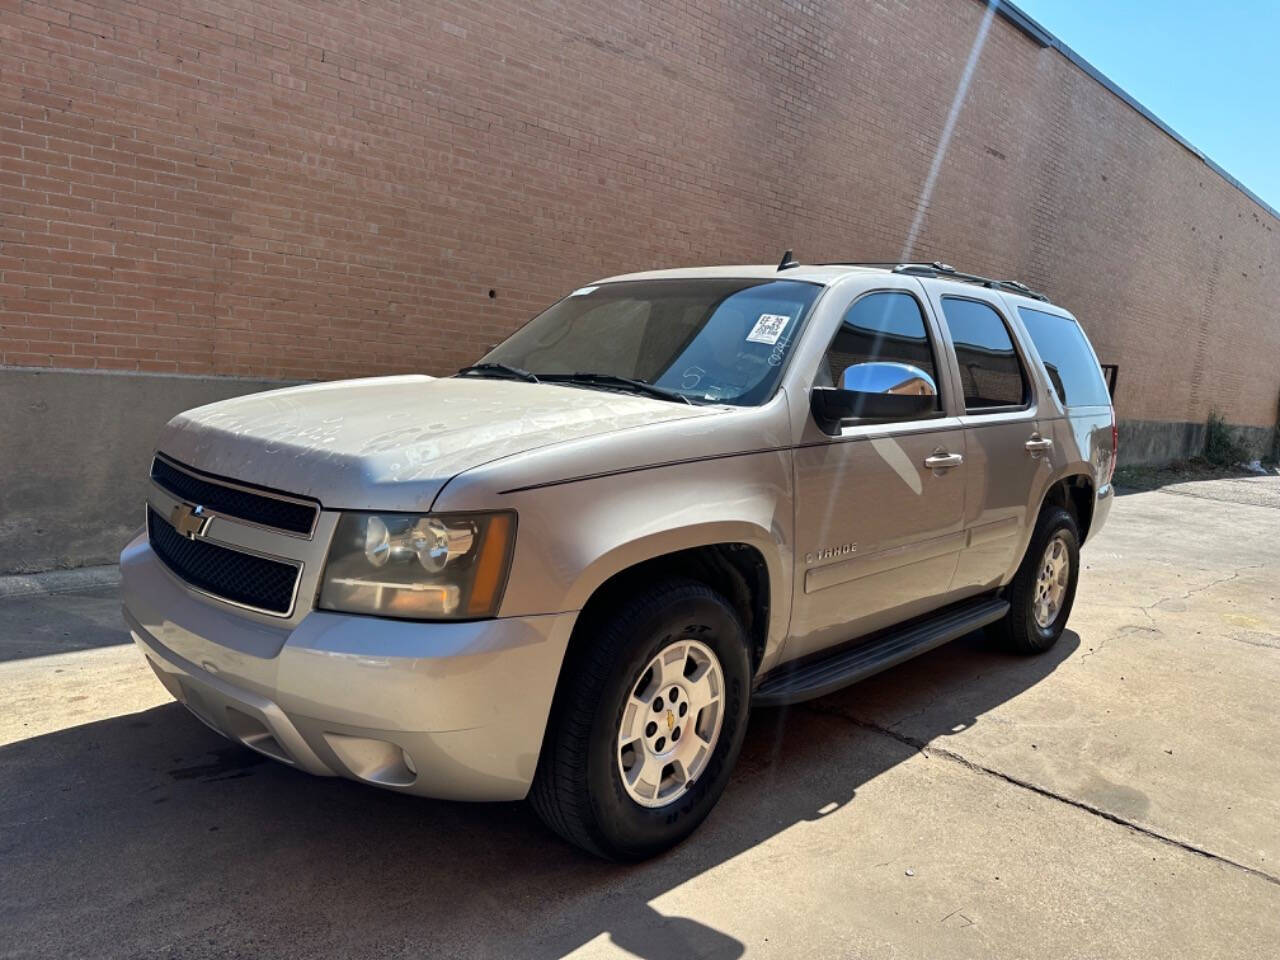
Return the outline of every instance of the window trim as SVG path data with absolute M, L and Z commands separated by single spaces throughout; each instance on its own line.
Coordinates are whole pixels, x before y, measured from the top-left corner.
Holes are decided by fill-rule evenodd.
M 961 372 L 958 354 L 950 323 L 945 312 L 945 301 L 950 300 L 959 300 L 977 303 L 990 308 L 1002 323 L 1013 349 L 1023 386 L 1023 403 L 969 408 L 963 395 L 963 378 L 960 379 L 962 416 L 984 416 L 1029 411 L 1035 406 L 1035 391 L 1029 372 L 1028 364 L 1018 337 L 1008 319 L 994 302 L 978 297 L 938 292 L 940 319 L 945 328 L 957 375 Z
M 818 358 L 818 364 L 825 363 L 836 338 L 840 335 L 846 318 L 858 303 L 871 296 L 881 294 L 901 294 L 913 299 L 919 312 L 927 343 L 931 351 L 934 369 L 933 374 L 937 391 L 938 409 L 927 414 L 906 419 L 887 420 L 875 418 L 851 418 L 839 421 L 841 428 L 874 426 L 879 427 L 890 427 L 900 424 L 914 424 L 948 417 L 947 404 L 949 386 L 944 386 L 939 351 L 940 345 L 931 332 L 929 314 L 924 301 L 914 290 L 904 287 L 876 287 L 857 294 L 842 310 L 835 329 Z M 810 390 L 817 385 L 811 375 Z M 839 440 L 839 434 L 829 439 Z

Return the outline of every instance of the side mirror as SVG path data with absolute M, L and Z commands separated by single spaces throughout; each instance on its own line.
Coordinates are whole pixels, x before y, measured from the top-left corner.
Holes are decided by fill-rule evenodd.
M 841 422 L 853 419 L 878 420 L 907 420 L 929 414 L 936 409 L 937 385 L 929 374 L 909 364 L 886 362 L 868 362 L 850 366 L 842 373 L 840 387 L 814 387 L 811 391 L 811 408 L 818 425 L 829 434 L 837 434 Z

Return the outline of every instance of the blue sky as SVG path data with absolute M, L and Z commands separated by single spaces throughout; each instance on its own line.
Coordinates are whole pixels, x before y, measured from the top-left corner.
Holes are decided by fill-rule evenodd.
M 1013 0 L 1018 6 L 1188 141 L 1274 208 L 1280 209 L 1280 23 L 1280 0 L 1240 0 L 1210 4 L 1199 0 Z

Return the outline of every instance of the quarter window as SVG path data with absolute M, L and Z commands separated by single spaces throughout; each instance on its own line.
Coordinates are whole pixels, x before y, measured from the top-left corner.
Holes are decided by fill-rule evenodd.
M 1019 314 L 1044 365 L 1057 395 L 1065 406 L 1110 405 L 1110 397 L 1099 366 L 1078 324 L 1071 319 L 1020 306 Z
M 854 365 L 878 362 L 900 364 L 924 376 L 934 395 L 933 410 L 940 410 L 939 387 L 934 355 L 919 302 L 910 294 L 899 292 L 880 292 L 863 296 L 850 306 L 820 366 L 815 382 L 816 386 L 838 386 L 842 384 L 845 371 Z
M 963 389 L 966 412 L 985 412 L 1000 408 L 1017 407 L 1025 405 L 1027 394 L 1026 378 L 1007 327 L 998 313 L 985 303 L 954 297 L 942 297 L 942 307 L 954 347 Z

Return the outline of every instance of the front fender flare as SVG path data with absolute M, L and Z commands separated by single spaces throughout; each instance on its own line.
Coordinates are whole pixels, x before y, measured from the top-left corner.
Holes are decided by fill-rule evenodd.
M 604 552 L 584 567 L 565 597 L 569 609 L 580 610 L 597 590 L 611 578 L 641 563 L 685 550 L 723 544 L 741 543 L 756 549 L 763 559 L 768 572 L 770 619 L 766 648 L 766 659 L 780 648 L 790 621 L 792 565 L 789 558 L 781 556 L 779 540 L 772 531 L 750 522 L 723 520 L 653 532 L 619 544 Z

